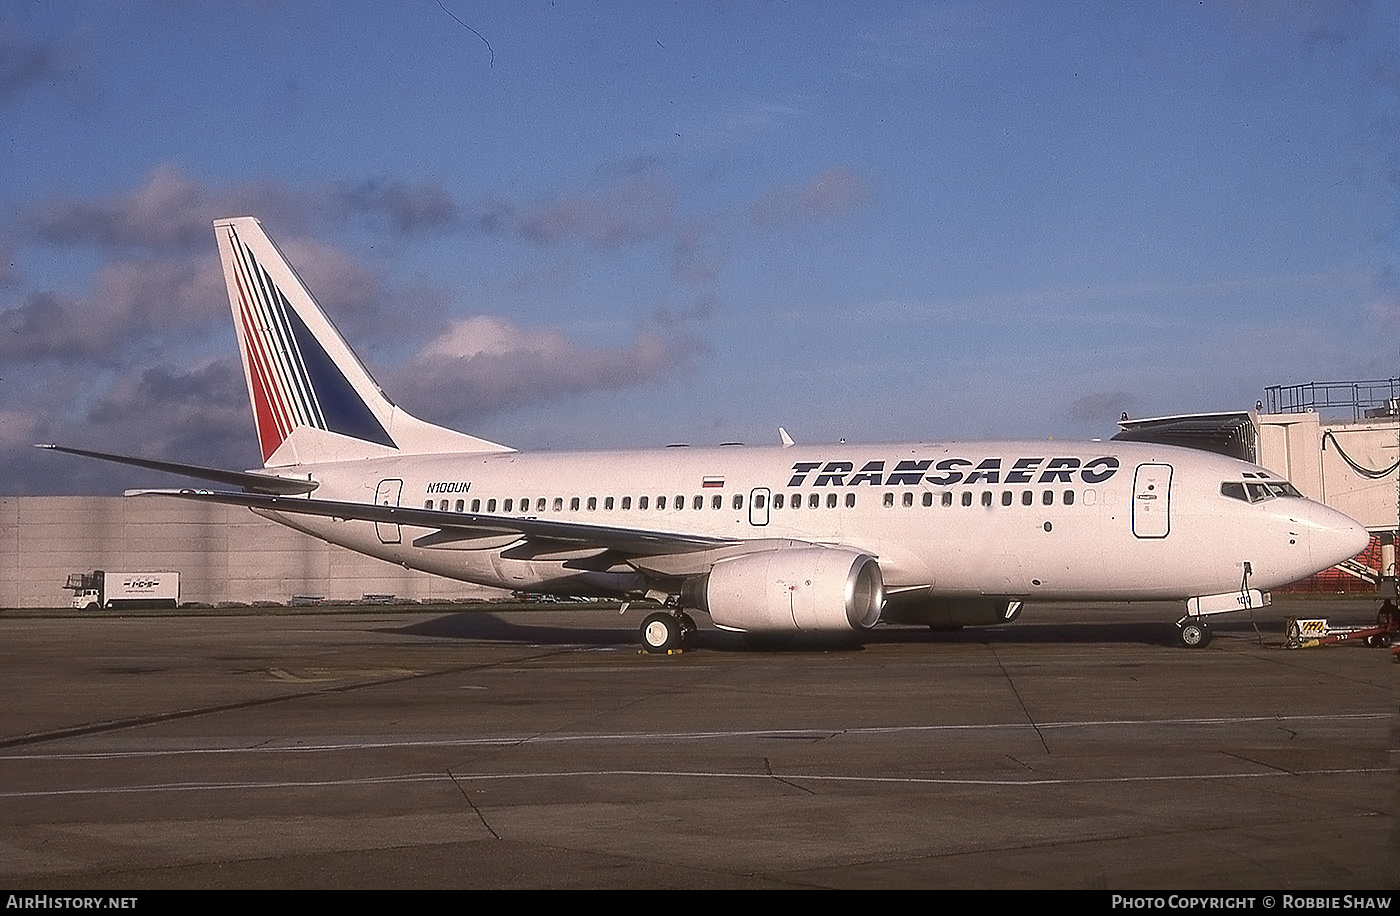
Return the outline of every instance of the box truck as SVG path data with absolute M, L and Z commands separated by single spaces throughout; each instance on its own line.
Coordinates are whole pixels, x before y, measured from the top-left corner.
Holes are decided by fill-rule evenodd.
M 64 587 L 73 592 L 72 607 L 80 609 L 93 608 L 142 608 L 177 607 L 179 603 L 179 573 L 166 571 L 148 572 L 112 572 L 97 570 L 90 573 L 71 573 Z

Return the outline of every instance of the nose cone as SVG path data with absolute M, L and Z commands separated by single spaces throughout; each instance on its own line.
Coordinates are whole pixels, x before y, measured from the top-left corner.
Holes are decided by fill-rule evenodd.
M 1313 522 L 1311 536 L 1311 553 L 1315 564 L 1321 569 L 1329 568 L 1358 555 L 1370 545 L 1370 534 L 1362 525 L 1344 514 L 1322 506 L 1316 506 L 1317 511 L 1309 521 Z

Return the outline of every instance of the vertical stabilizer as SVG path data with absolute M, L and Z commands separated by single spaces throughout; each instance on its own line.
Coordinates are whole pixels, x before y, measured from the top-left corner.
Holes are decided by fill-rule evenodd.
M 378 386 L 321 309 L 302 281 L 254 217 L 215 221 L 215 231 L 265 467 L 400 454 L 512 451 L 506 447 L 416 419 L 395 405 Z

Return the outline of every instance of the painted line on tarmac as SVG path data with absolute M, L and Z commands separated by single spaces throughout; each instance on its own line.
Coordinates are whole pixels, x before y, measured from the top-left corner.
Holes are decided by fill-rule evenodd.
M 0 755 L 0 763 L 12 761 L 110 760 L 152 757 L 219 755 L 322 753 L 429 747 L 518 746 L 537 744 L 581 743 L 676 742 L 727 739 L 787 739 L 824 740 L 839 737 L 873 737 L 1002 730 L 1013 731 L 1030 730 L 1206 726 L 1322 722 L 1355 723 L 1393 719 L 1390 712 L 1369 713 L 1099 720 L 1086 720 L 1040 723 L 1026 722 L 841 728 L 722 730 L 671 732 L 613 732 L 348 741 L 281 745 L 265 743 L 276 739 L 262 739 L 258 744 L 243 746 L 183 747 L 138 750 L 86 751 Z
M 852 775 L 609 769 L 493 774 L 417 773 L 330 780 L 198 782 L 65 789 L 0 791 L 0 798 L 16 799 L 156 793 L 291 790 L 419 783 L 608 778 L 661 778 L 767 780 L 786 784 L 807 782 L 1025 788 L 1195 781 L 1208 781 L 1390 774 L 1390 767 L 1283 771 L 1275 770 L 1209 774 L 1145 775 L 1114 777 L 1012 779 L 936 777 L 901 777 Z

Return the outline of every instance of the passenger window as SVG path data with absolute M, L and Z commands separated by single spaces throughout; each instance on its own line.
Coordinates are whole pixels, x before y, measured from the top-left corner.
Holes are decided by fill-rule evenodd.
M 537 498 L 536 511 L 541 512 L 545 511 L 546 505 L 546 498 Z M 562 500 L 556 500 L 560 507 L 562 507 Z
M 1043 492 L 1042 497 L 1042 503 L 1047 506 L 1052 505 L 1054 500 L 1054 496 L 1053 491 L 1048 490 Z
M 1075 501 L 1075 491 L 1071 490 L 1066 490 L 1063 494 L 1063 503 L 1067 506 L 1072 506 Z
M 854 508 L 856 505 L 856 495 L 853 491 L 852 493 L 846 493 L 845 504 L 847 508 Z
M 703 496 L 698 495 L 693 498 L 693 509 L 698 510 L 703 510 L 704 500 Z
M 828 494 L 827 499 L 827 508 L 837 508 L 838 498 L 837 494 L 833 492 Z
M 555 497 L 553 500 L 553 511 L 562 511 L 563 507 L 563 497 Z
M 775 510 L 784 508 L 784 495 L 780 493 L 773 495 L 773 507 Z
M 883 497 L 883 504 L 885 508 L 893 507 L 894 503 L 894 494 L 891 492 L 886 492 Z
M 649 508 L 649 497 L 643 496 L 638 499 L 638 510 L 645 510 Z
M 605 511 L 612 511 L 615 506 L 615 498 L 611 496 L 605 498 L 604 503 L 604 507 Z
M 723 502 L 723 497 L 719 495 L 712 496 L 712 509 L 717 510 L 722 508 Z
M 478 498 L 472 500 L 471 507 L 471 513 L 479 513 L 481 508 L 481 500 Z
M 1003 506 L 1010 506 L 1013 501 L 1013 495 L 1011 491 L 1007 490 L 1001 494 L 1001 502 Z
M 631 510 L 632 500 L 630 496 L 626 496 L 621 499 L 621 510 Z
M 931 507 L 933 504 L 933 493 L 930 491 L 925 491 L 922 496 L 922 505 L 925 507 Z
M 455 511 L 459 513 L 463 512 L 465 507 L 465 501 L 460 499 L 455 502 Z
M 964 507 L 969 507 L 973 505 L 973 495 L 971 491 L 964 491 L 961 498 L 961 502 Z
M 753 507 L 756 509 L 762 509 L 765 507 L 766 503 L 764 495 L 760 493 L 755 495 L 753 501 Z
M 512 499 L 505 499 L 503 505 L 503 511 L 508 513 L 512 511 L 514 503 Z
M 433 500 L 430 499 L 425 502 L 424 508 L 430 511 L 433 507 Z
M 942 493 L 941 503 L 943 507 L 951 507 L 953 504 L 953 495 L 951 491 L 946 491 Z
M 984 507 L 989 507 L 993 505 L 993 494 L 989 491 L 983 491 L 981 498 L 981 502 Z
M 814 509 L 820 507 L 820 499 L 819 495 L 815 493 L 810 493 L 808 499 L 808 507 Z
M 743 507 L 743 497 L 740 493 L 733 496 L 732 505 L 734 510 L 741 510 Z
M 497 500 L 493 498 L 488 500 L 487 505 L 487 513 L 495 513 L 497 505 Z
M 658 496 L 656 500 L 656 508 L 659 510 L 665 510 L 667 503 L 667 497 L 663 495 L 664 496 Z
M 674 497 L 673 505 L 674 505 L 676 509 L 684 509 L 685 505 L 685 499 L 681 494 Z
M 1034 495 L 1032 491 L 1027 490 L 1022 492 L 1022 504 L 1025 506 L 1032 506 L 1034 499 Z
M 588 497 L 586 505 L 588 511 L 596 511 L 598 502 L 597 497 Z
M 570 499 L 570 511 L 577 511 L 580 507 L 580 500 L 577 496 Z
M 914 501 L 914 495 L 911 491 L 907 491 L 903 494 L 902 503 L 905 508 L 913 507 Z

